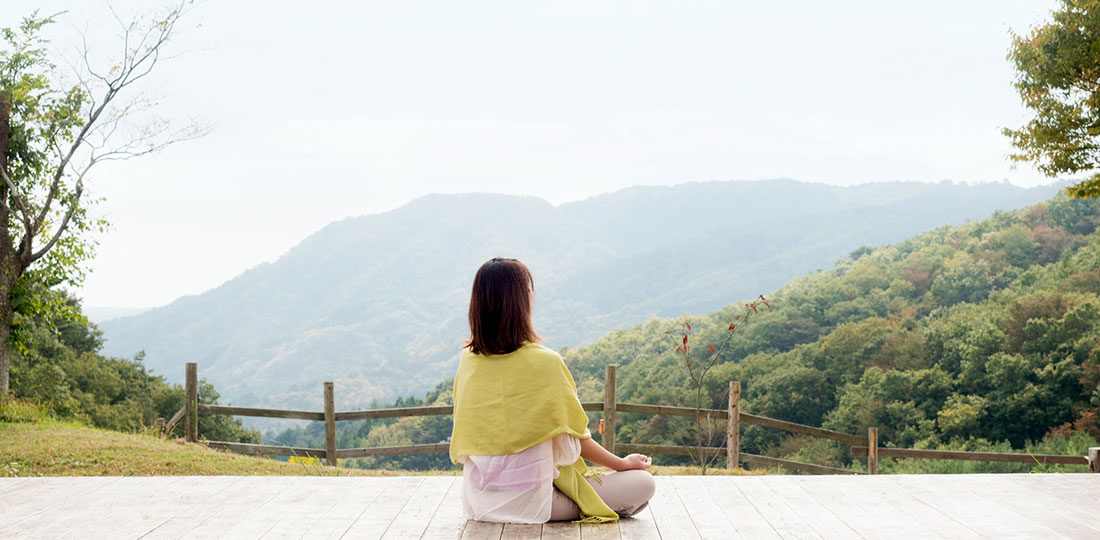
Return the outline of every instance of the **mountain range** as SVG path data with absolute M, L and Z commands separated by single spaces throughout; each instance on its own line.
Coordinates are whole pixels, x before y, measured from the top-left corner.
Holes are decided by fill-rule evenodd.
M 336 380 L 338 410 L 391 399 L 398 395 L 421 394 L 453 373 L 466 332 L 466 310 L 472 277 L 482 262 L 494 256 L 518 257 L 532 269 L 536 290 L 535 326 L 551 348 L 584 346 L 612 330 L 659 317 L 711 312 L 736 300 L 770 292 L 797 276 L 825 267 L 861 246 L 895 242 L 940 225 L 962 223 L 1051 198 L 1061 185 L 1025 189 L 1008 184 L 874 183 L 842 187 L 785 180 L 688 183 L 670 187 L 635 187 L 556 206 L 538 198 L 489 194 L 428 195 L 391 211 L 336 221 L 301 242 L 274 262 L 261 264 L 210 291 L 135 315 L 104 321 L 105 354 L 130 357 L 144 350 L 146 367 L 180 381 L 184 362 L 198 362 L 200 376 L 215 384 L 225 400 L 241 405 L 319 408 L 321 381 Z

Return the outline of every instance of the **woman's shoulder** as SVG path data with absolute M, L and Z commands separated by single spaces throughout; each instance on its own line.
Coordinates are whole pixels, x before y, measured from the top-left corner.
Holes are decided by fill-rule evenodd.
M 563 361 L 559 353 L 549 348 L 537 343 L 528 342 L 515 352 L 534 358 L 552 360 L 559 362 Z
M 492 355 L 486 356 L 471 352 L 468 348 L 463 350 L 460 359 L 461 363 L 484 361 L 506 361 L 510 359 L 519 360 L 526 362 L 546 363 L 553 365 L 564 365 L 564 361 L 559 353 L 549 348 L 537 343 L 525 342 L 521 347 L 512 352 L 499 355 Z

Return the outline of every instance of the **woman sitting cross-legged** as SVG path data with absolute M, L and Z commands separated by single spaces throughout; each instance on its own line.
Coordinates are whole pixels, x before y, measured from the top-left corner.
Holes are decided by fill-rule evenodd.
M 519 260 L 495 258 L 482 265 L 474 279 L 469 311 L 470 339 L 466 345 L 454 383 L 454 425 L 450 448 L 451 460 L 464 465 L 462 500 L 466 518 L 484 521 L 530 523 L 564 520 L 604 522 L 635 514 L 647 505 L 656 485 L 647 471 L 652 459 L 639 453 L 617 458 L 592 439 L 573 378 L 559 354 L 536 343 L 540 339 L 534 331 L 531 320 L 534 289 L 530 272 Z M 585 459 L 617 471 L 608 474 L 586 477 Z

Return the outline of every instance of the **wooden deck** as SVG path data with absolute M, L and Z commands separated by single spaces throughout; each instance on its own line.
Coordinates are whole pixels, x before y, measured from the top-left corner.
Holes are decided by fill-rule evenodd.
M 506 525 L 467 521 L 461 517 L 460 477 L 380 477 L 376 478 L 260 477 L 83 477 L 0 479 L 0 538 L 87 539 L 376 539 L 380 538 L 575 539 L 654 539 L 901 538 L 1100 538 L 1100 474 L 1021 474 L 1017 475 L 657 477 L 657 492 L 649 507 L 638 517 L 600 526 L 556 523 L 541 525 Z

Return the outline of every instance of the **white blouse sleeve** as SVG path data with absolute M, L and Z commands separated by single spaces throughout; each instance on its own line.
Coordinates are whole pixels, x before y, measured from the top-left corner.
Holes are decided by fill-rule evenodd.
M 557 467 L 565 465 L 570 465 L 574 463 L 579 459 L 581 450 L 580 439 L 568 434 L 562 434 L 552 438 L 554 469 L 554 479 L 558 479 L 559 473 Z

